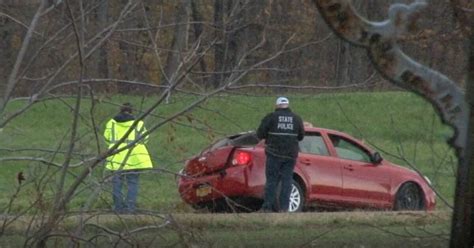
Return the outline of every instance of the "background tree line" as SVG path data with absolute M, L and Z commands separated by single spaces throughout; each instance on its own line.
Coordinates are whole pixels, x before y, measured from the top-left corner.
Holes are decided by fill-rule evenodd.
M 153 92 L 161 87 L 168 87 L 173 78 L 184 70 L 183 58 L 193 50 L 193 44 L 200 44 L 197 52 L 202 54 L 198 66 L 194 66 L 187 76 L 186 90 L 204 91 L 222 86 L 240 71 L 249 69 L 251 64 L 264 59 L 281 49 L 285 56 L 277 56 L 254 68 L 241 80 L 240 84 L 264 87 L 269 85 L 300 86 L 308 85 L 320 87 L 353 88 L 368 90 L 393 88 L 380 77 L 370 65 L 365 51 L 341 41 L 331 32 L 310 0 L 287 1 L 283 0 L 263 0 L 259 1 L 241 0 L 143 0 L 138 8 L 134 8 L 111 36 L 92 54 L 93 58 L 86 61 L 85 76 L 97 90 L 113 93 L 128 93 L 138 89 L 142 92 Z M 463 54 L 467 49 L 466 39 L 453 16 L 453 7 L 446 1 L 433 1 L 424 13 L 430 18 L 421 18 L 423 30 L 405 39 L 404 51 L 430 67 L 447 75 L 456 82 L 464 83 L 463 73 L 468 58 Z M 42 15 L 43 21 L 34 33 L 26 57 L 25 67 L 13 92 L 13 96 L 29 96 L 48 81 L 56 69 L 64 65 L 75 48 L 74 37 L 66 7 L 62 0 L 49 0 L 46 11 Z M 24 35 L 40 0 L 0 0 L 0 69 L 1 81 L 5 82 L 13 66 Z M 93 0 L 83 2 L 85 30 L 84 40 L 101 39 L 108 27 L 120 14 L 127 1 Z M 383 20 L 390 5 L 398 1 L 388 0 L 353 1 L 359 12 L 371 20 Z M 74 80 L 67 75 L 75 75 L 81 67 L 76 63 L 70 63 L 64 69 L 70 73 L 63 73 L 50 82 L 59 85 Z M 55 90 L 66 94 L 69 90 L 68 86 L 62 86 Z M 137 87 L 137 83 L 150 86 L 145 88 Z M 5 90 L 5 84 L 0 84 L 1 90 Z

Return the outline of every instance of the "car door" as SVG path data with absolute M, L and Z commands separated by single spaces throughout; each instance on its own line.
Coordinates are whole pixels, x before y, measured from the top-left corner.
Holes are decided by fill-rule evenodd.
M 390 178 L 387 172 L 383 169 L 383 165 L 379 165 L 371 162 L 371 156 L 368 150 L 350 138 L 332 134 L 329 137 L 332 143 L 336 153 L 340 160 L 340 164 L 342 168 L 342 182 L 343 186 L 342 195 L 345 201 L 356 207 L 375 207 L 379 208 L 387 205 L 390 199 Z
M 318 200 L 319 201 L 329 203 L 336 202 L 340 200 L 342 196 L 342 173 L 341 166 L 338 159 L 330 156 L 325 141 L 319 132 L 307 132 L 304 138 L 300 143 L 300 152 L 297 161 L 297 165 L 308 182 L 308 194 L 310 201 Z

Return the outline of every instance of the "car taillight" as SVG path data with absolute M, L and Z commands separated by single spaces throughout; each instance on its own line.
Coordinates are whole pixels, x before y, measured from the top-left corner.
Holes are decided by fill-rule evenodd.
M 233 157 L 232 164 L 235 165 L 248 165 L 251 161 L 252 158 L 251 153 L 244 151 L 236 151 L 234 154 L 234 159 Z

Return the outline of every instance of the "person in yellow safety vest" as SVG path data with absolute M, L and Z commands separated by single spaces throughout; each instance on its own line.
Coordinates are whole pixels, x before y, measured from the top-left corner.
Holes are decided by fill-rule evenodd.
M 117 148 L 118 149 L 122 148 L 134 142 L 136 142 L 133 146 L 107 158 L 106 165 L 106 169 L 114 172 L 112 178 L 112 194 L 114 209 L 117 213 L 132 213 L 136 211 L 136 202 L 138 194 L 139 171 L 153 167 L 148 151 L 145 145 L 149 136 L 141 137 L 146 131 L 143 121 L 138 121 L 134 128 Z M 132 114 L 133 106 L 129 103 L 124 103 L 121 107 L 119 113 L 113 118 L 107 122 L 104 133 L 104 137 L 107 143 L 109 149 L 121 140 L 135 122 L 135 118 Z M 125 199 L 122 193 L 122 187 L 125 181 L 127 185 L 127 193 Z

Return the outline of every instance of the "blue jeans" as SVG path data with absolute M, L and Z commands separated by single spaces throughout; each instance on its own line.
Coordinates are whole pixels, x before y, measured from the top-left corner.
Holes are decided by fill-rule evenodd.
M 121 213 L 126 212 L 134 212 L 136 209 L 136 201 L 138 193 L 139 173 L 133 170 L 127 170 L 125 171 L 115 171 L 112 180 L 112 187 L 113 185 L 112 194 L 113 202 L 114 206 L 114 210 Z M 127 186 L 127 193 L 125 200 L 122 192 L 122 188 L 125 182 Z
M 277 157 L 273 155 L 266 153 L 266 166 L 265 168 L 266 180 L 264 196 L 264 202 L 261 208 L 265 211 L 274 211 L 287 212 L 289 207 L 291 188 L 294 168 L 296 160 L 295 158 L 287 158 Z M 279 206 L 277 206 L 276 199 L 276 195 L 279 193 Z M 278 184 L 281 183 L 280 191 L 281 192 L 277 192 Z

